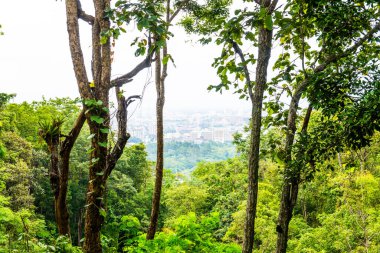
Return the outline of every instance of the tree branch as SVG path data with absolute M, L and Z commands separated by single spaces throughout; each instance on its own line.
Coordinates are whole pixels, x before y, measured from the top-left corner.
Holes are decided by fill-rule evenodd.
M 78 10 L 78 18 L 79 18 L 91 25 L 93 25 L 95 20 L 95 18 L 91 15 L 88 14 L 84 12 L 81 6 L 81 4 L 80 0 L 77 0 Z
M 92 97 L 90 89 L 88 85 L 88 79 L 84 62 L 83 52 L 82 52 L 79 35 L 78 14 L 78 0 L 66 0 L 67 31 L 68 29 L 70 51 L 76 78 L 79 89 L 80 94 L 82 98 L 90 98 Z
M 302 94 L 306 89 L 310 83 L 311 78 L 312 76 L 321 72 L 325 70 L 329 65 L 338 61 L 343 58 L 348 56 L 353 53 L 368 40 L 372 38 L 380 29 L 380 21 L 370 31 L 342 53 L 337 55 L 330 56 L 322 63 L 315 68 L 313 74 L 305 78 L 298 86 L 295 90 L 293 94 L 289 108 L 287 123 L 289 133 L 287 135 L 286 145 L 285 150 L 290 150 L 289 147 L 293 144 L 294 136 L 296 129 L 295 120 L 297 116 L 298 105 Z
M 118 130 L 118 138 L 116 143 L 111 152 L 108 156 L 107 163 L 103 176 L 103 180 L 105 183 L 107 179 L 116 165 L 116 163 L 121 156 L 124 148 L 130 136 L 127 132 L 127 105 L 125 97 L 120 93 L 120 88 L 116 86 L 116 96 L 118 104 L 117 114 Z
M 149 55 L 133 69 L 128 73 L 121 76 L 111 81 L 110 88 L 116 87 L 120 87 L 125 84 L 131 82 L 136 75 L 141 71 L 146 68 L 151 67 L 152 60 L 152 56 L 153 56 L 155 50 L 151 50 L 151 53 L 147 54 Z
M 169 22 L 168 21 L 169 25 L 179 13 L 182 9 L 182 5 L 181 7 L 178 7 L 171 16 L 170 15 Z
M 166 20 L 168 24 L 172 24 L 171 23 L 177 15 L 178 15 L 185 5 L 185 4 L 189 2 L 191 0 L 186 0 L 182 2 L 181 2 L 171 16 L 169 15 Z M 167 7 L 167 10 L 170 11 L 170 7 Z
M 314 70 L 314 74 L 320 73 L 321 72 L 325 70 L 329 65 L 338 61 L 341 59 L 346 57 L 353 53 L 368 40 L 372 38 L 379 30 L 380 32 L 380 22 L 378 22 L 366 35 L 361 38 L 350 47 L 340 54 L 336 55 L 333 55 L 327 58 L 324 62 L 317 66 Z M 303 92 L 306 88 L 310 82 L 310 78 L 305 78 L 297 88 L 294 93 L 296 95 Z
M 79 135 L 84 123 L 86 118 L 85 115 L 85 109 L 82 109 L 82 110 L 78 116 L 78 117 L 72 129 L 69 134 L 68 134 L 64 140 L 61 145 L 61 151 L 60 149 L 61 156 L 63 156 L 69 154 L 76 140 Z
M 129 108 L 127 107 L 137 99 L 141 99 L 142 97 L 139 95 L 132 95 L 134 96 L 130 96 L 127 98 L 125 104 L 126 102 L 126 107 Z
M 273 0 L 270 5 L 269 8 L 269 13 L 273 13 L 273 12 L 275 9 L 277 5 L 278 1 L 279 0 Z
M 246 79 L 246 83 L 251 101 L 253 101 L 252 82 L 251 84 L 250 74 L 248 70 L 244 55 L 241 49 L 237 43 L 231 39 L 229 42 L 231 43 L 233 47 L 236 54 L 238 54 L 242 62 L 243 67 Z

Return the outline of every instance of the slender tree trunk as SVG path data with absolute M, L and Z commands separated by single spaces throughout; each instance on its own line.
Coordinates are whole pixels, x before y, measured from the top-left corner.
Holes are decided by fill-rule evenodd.
M 157 129 L 156 133 L 157 139 L 157 148 L 156 171 L 155 187 L 152 202 L 152 208 L 150 220 L 150 224 L 147 232 L 146 239 L 149 240 L 154 239 L 155 234 L 157 229 L 159 210 L 162 188 L 163 175 L 164 157 L 164 136 L 163 129 L 164 131 L 163 120 L 163 111 L 165 100 L 165 79 L 167 75 L 167 63 L 162 65 L 161 53 L 161 49 L 156 49 L 155 74 L 155 78 L 157 98 L 156 103 L 156 123 Z M 170 23 L 170 0 L 167 0 L 166 13 L 166 19 L 167 23 Z M 166 43 L 162 50 L 162 58 L 168 57 L 168 48 Z
M 367 34 L 354 42 L 352 46 L 348 47 L 346 50 L 339 54 L 326 57 L 324 61 L 315 68 L 313 74 L 305 77 L 303 81 L 299 83 L 295 89 L 289 108 L 287 127 L 288 131 L 286 136 L 285 153 L 285 160 L 284 183 L 279 214 L 277 228 L 276 226 L 277 236 L 277 244 L 276 253 L 286 253 L 288 234 L 288 226 L 292 216 L 292 212 L 297 199 L 299 173 L 291 175 L 292 169 L 290 164 L 292 160 L 291 154 L 296 130 L 296 122 L 298 106 L 302 94 L 310 84 L 311 76 L 322 72 L 330 65 L 352 54 L 368 40 L 372 38 L 380 29 L 380 22 L 378 22 Z
M 296 203 L 297 199 L 298 189 L 298 183 L 296 179 L 291 180 L 286 180 L 282 189 L 281 203 L 278 221 L 276 229 L 277 233 L 277 246 L 276 253 L 282 253 L 286 252 L 288 238 L 288 234 L 289 224 L 292 217 L 292 212 Z
M 63 221 L 63 216 L 60 207 L 59 203 L 60 187 L 60 174 L 59 165 L 60 167 L 59 158 L 59 134 L 55 136 L 47 136 L 45 140 L 48 146 L 50 154 L 50 169 L 49 173 L 51 189 L 54 195 L 55 218 L 58 231 L 59 235 L 68 235 L 70 232 L 69 227 L 65 227 L 65 221 Z
M 78 246 L 81 246 L 82 242 L 81 243 L 82 237 L 82 232 L 83 222 L 83 218 L 82 209 L 80 209 L 79 213 L 77 227 L 78 225 L 77 232 L 77 240 Z
M 296 121 L 298 105 L 301 96 L 293 96 L 289 112 L 288 123 L 288 129 L 286 145 L 285 150 L 286 156 L 285 161 L 284 184 L 282 190 L 281 202 L 277 226 L 276 228 L 277 234 L 277 244 L 276 253 L 285 253 L 287 248 L 289 224 L 291 220 L 294 207 L 296 205 L 299 187 L 300 173 L 301 168 L 297 168 L 295 169 L 291 167 L 292 157 L 292 147 L 296 130 Z M 302 132 L 306 134 L 309 121 L 311 114 L 312 108 L 313 107 L 309 106 L 303 122 Z M 302 149 L 299 154 L 303 153 Z
M 59 188 L 58 193 L 55 197 L 55 201 L 56 217 L 58 227 L 58 231 L 60 235 L 66 235 L 70 238 L 70 231 L 69 214 L 66 200 L 67 196 L 68 182 L 69 162 L 68 157 L 61 157 L 60 162 L 60 172 L 61 170 L 59 181 Z
M 157 227 L 159 212 L 160 201 L 162 188 L 163 173 L 164 159 L 163 155 L 164 153 L 164 147 L 163 124 L 163 109 L 165 100 L 164 87 L 164 77 L 161 72 L 161 56 L 160 49 L 158 49 L 156 55 L 156 63 L 155 67 L 157 99 L 156 104 L 156 121 L 157 129 L 156 133 L 157 139 L 157 149 L 156 170 L 156 174 L 155 185 L 152 202 L 152 208 L 149 228 L 148 229 L 146 239 L 154 239 L 155 234 Z
M 94 22 L 92 28 L 92 74 L 95 87 L 91 98 L 102 102 L 101 106 L 91 110 L 87 113 L 87 121 L 90 131 L 93 136 L 91 146 L 92 150 L 89 171 L 89 180 L 86 199 L 85 232 L 84 250 L 88 253 L 95 253 L 102 252 L 100 237 L 100 232 L 103 221 L 104 221 L 105 209 L 103 205 L 103 198 L 106 181 L 108 176 L 106 170 L 108 162 L 108 151 L 107 147 L 108 139 L 108 134 L 101 129 L 109 129 L 110 121 L 110 115 L 108 110 L 102 108 L 109 108 L 109 95 L 111 68 L 111 55 L 110 40 L 108 39 L 104 44 L 100 44 L 100 32 L 108 30 L 110 26 L 109 20 L 103 16 L 106 8 L 110 7 L 110 0 L 94 0 L 95 13 Z M 90 117 L 100 117 L 104 122 L 96 122 Z
M 273 36 L 272 31 L 261 27 L 259 31 L 259 51 L 256 72 L 256 82 L 252 101 L 251 130 L 250 149 L 248 170 L 248 195 L 246 213 L 246 218 L 244 232 L 243 246 L 242 253 L 251 253 L 253 249 L 255 223 L 258 192 L 258 179 L 259 161 L 260 139 L 263 95 L 267 82 L 267 72 L 272 46 L 272 38 Z

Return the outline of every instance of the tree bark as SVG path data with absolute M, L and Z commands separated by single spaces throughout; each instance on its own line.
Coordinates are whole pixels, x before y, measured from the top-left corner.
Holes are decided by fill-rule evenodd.
M 162 65 L 161 53 L 161 49 L 156 49 L 155 74 L 155 78 L 157 98 L 156 103 L 156 122 L 157 130 L 156 128 L 157 144 L 156 173 L 155 185 L 152 202 L 152 207 L 150 220 L 150 224 L 147 232 L 146 239 L 149 240 L 154 239 L 155 234 L 157 229 L 159 210 L 162 188 L 163 175 L 164 159 L 164 134 L 163 132 L 164 128 L 163 123 L 163 111 L 165 100 L 165 79 L 167 75 L 167 63 Z M 166 13 L 166 21 L 170 24 L 170 0 L 167 0 Z M 168 57 L 168 48 L 166 43 L 162 50 L 162 58 Z
M 272 39 L 273 35 L 272 30 L 269 30 L 261 26 L 259 30 L 258 53 L 258 57 L 256 71 L 256 80 L 253 97 L 251 96 L 252 107 L 251 122 L 251 131 L 250 148 L 248 170 L 248 195 L 246 211 L 246 217 L 244 231 L 243 245 L 242 252 L 245 253 L 251 253 L 253 249 L 255 229 L 255 223 L 258 192 L 258 177 L 259 163 L 260 141 L 263 96 L 267 83 L 267 72 L 272 46 Z M 266 1 L 261 8 L 270 8 L 271 1 Z
M 49 172 L 51 188 L 53 192 L 54 196 L 55 217 L 59 235 L 67 235 L 70 239 L 70 228 L 68 208 L 66 203 L 68 185 L 69 165 L 69 159 L 72 148 L 83 126 L 85 119 L 83 109 L 77 119 L 74 126 L 61 144 L 60 139 L 61 134 L 58 132 L 55 136 L 49 135 L 44 138 L 48 146 L 50 154 L 50 172 Z
M 102 224 L 104 220 L 105 209 L 103 205 L 103 197 L 106 181 L 104 174 L 106 173 L 108 154 L 107 144 L 108 142 L 108 134 L 101 129 L 110 129 L 110 116 L 109 111 L 101 108 L 109 108 L 109 93 L 111 69 L 110 42 L 108 38 L 104 44 L 100 45 L 100 32 L 110 29 L 110 23 L 108 19 L 104 18 L 104 10 L 110 6 L 110 0 L 94 0 L 95 14 L 94 23 L 92 27 L 92 70 L 93 80 L 95 87 L 93 92 L 95 101 L 102 101 L 101 107 L 89 111 L 87 115 L 87 122 L 91 132 L 94 136 L 91 143 L 92 152 L 90 157 L 89 178 L 86 200 L 85 229 L 84 230 L 85 235 L 84 248 L 85 252 L 92 253 L 102 252 L 100 237 L 100 232 Z M 100 117 L 104 121 L 101 123 L 91 120 L 92 116 Z
M 291 167 L 292 157 L 292 146 L 294 141 L 294 137 L 296 130 L 296 112 L 300 98 L 300 96 L 294 96 L 291 102 L 290 112 L 289 114 L 288 123 L 289 131 L 287 135 L 285 150 L 286 154 L 285 159 L 285 165 L 284 184 L 282 190 L 281 202 L 277 226 L 276 228 L 277 234 L 277 246 L 276 253 L 282 253 L 286 252 L 288 237 L 289 224 L 291 220 L 293 211 L 297 201 L 298 192 L 300 180 L 300 172 L 303 168 L 297 168 Z M 306 134 L 312 110 L 312 106 L 309 106 L 304 119 L 303 126 L 301 132 Z M 304 149 L 299 152 L 303 153 Z
M 152 202 L 152 208 L 150 220 L 150 224 L 148 229 L 146 238 L 147 240 L 154 239 L 155 234 L 157 227 L 159 212 L 159 208 L 161 196 L 163 175 L 164 157 L 163 158 L 164 150 L 163 125 L 163 109 L 165 100 L 164 87 L 164 77 L 161 72 L 161 53 L 159 48 L 156 53 L 156 60 L 155 67 L 157 99 L 156 104 L 156 122 L 157 130 L 156 128 L 157 144 L 156 172 L 155 185 Z
M 83 218 L 82 209 L 80 209 L 79 212 L 78 216 L 77 229 L 77 242 L 78 246 L 81 246 L 82 242 L 81 243 L 82 237 L 82 232 L 83 222 Z

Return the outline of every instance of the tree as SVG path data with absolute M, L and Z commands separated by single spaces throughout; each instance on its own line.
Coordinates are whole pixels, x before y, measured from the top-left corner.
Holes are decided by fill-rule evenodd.
M 164 159 L 164 154 L 163 111 L 165 100 L 165 80 L 167 76 L 168 62 L 171 56 L 168 52 L 167 38 L 166 35 L 160 37 L 161 35 L 155 31 L 151 31 L 154 35 L 154 39 L 156 43 L 158 42 L 163 43 L 162 49 L 158 47 L 155 53 L 155 79 L 157 99 L 156 106 L 157 149 L 156 168 L 156 175 L 155 187 L 153 195 L 151 216 L 150 223 L 147 233 L 147 239 L 153 239 L 157 229 L 158 218 L 162 187 Z M 165 15 L 165 24 L 169 27 L 174 19 L 182 9 L 181 3 L 177 6 L 176 10 L 172 11 L 171 0 L 166 0 Z
M 272 49 L 273 31 L 273 19 L 278 1 L 272 0 L 260 1 L 256 0 L 257 7 L 252 10 L 248 10 L 248 8 L 235 10 L 235 16 L 227 20 L 222 14 L 219 18 L 213 8 L 202 11 L 194 12 L 196 16 L 206 19 L 198 30 L 202 34 L 208 34 L 217 32 L 216 44 L 224 46 L 220 57 L 216 59 L 213 66 L 217 68 L 218 74 L 221 80 L 221 84 L 210 88 L 219 91 L 232 85 L 236 88 L 236 92 L 241 94 L 241 98 L 248 98 L 251 103 L 251 118 L 250 147 L 248 161 L 248 196 L 246 212 L 246 220 L 244 229 L 243 252 L 252 252 L 254 239 L 255 227 L 256 210 L 258 194 L 258 181 L 260 145 L 260 139 L 262 119 L 262 109 L 264 92 L 267 88 L 267 73 Z M 246 41 L 252 42 L 257 46 L 258 54 L 256 59 L 252 53 L 244 53 L 241 47 Z M 252 80 L 249 68 L 255 64 L 256 68 L 255 81 Z M 189 22 L 184 24 L 190 31 L 194 30 Z M 222 5 L 222 9 L 227 3 L 215 1 L 215 5 Z M 239 89 L 239 80 L 245 81 L 244 87 Z M 211 40 L 204 37 L 203 42 L 208 44 Z M 231 82 L 229 74 L 234 75 L 235 80 Z M 238 55 L 239 61 L 233 56 Z M 212 28 L 206 28 L 210 23 Z M 213 7 L 213 0 L 209 7 Z
M 118 1 L 115 5 L 116 9 L 111 9 L 110 0 L 98 0 L 94 2 L 95 16 L 90 15 L 82 10 L 80 1 L 74 0 L 67 0 L 66 5 L 67 25 L 71 55 L 80 95 L 83 102 L 84 114 L 91 133 L 91 143 L 89 173 L 89 180 L 87 193 L 85 223 L 85 234 L 84 251 L 89 252 L 101 252 L 100 231 L 106 212 L 102 200 L 107 180 L 121 155 L 129 137 L 126 131 L 127 115 L 127 106 L 140 96 L 124 97 L 120 87 L 128 82 L 143 69 L 150 66 L 154 50 L 149 35 L 148 40 L 144 39 L 145 43 L 139 44 L 136 55 L 147 53 L 145 59 L 129 72 L 111 81 L 111 68 L 112 62 L 111 37 L 117 38 L 121 31 L 125 31 L 120 25 L 137 20 L 139 31 L 152 25 L 161 26 L 155 18 L 151 19 L 152 6 L 144 2 L 140 4 L 130 4 L 125 1 Z M 92 81 L 90 82 L 87 74 L 79 37 L 79 19 L 85 20 L 92 28 L 92 59 L 91 63 Z M 108 140 L 108 135 L 110 131 L 110 115 L 109 92 L 111 88 L 115 88 L 117 103 L 117 119 L 118 125 L 117 140 L 113 148 Z M 111 27 L 111 21 L 115 21 L 115 26 Z M 161 32 L 166 32 L 162 27 Z
M 376 10 L 378 4 L 373 1 L 369 1 L 358 3 L 354 1 L 325 1 L 317 3 L 306 1 L 293 1 L 288 7 L 293 26 L 286 22 L 282 23 L 287 27 L 281 35 L 281 40 L 285 48 L 294 50 L 301 60 L 299 72 L 295 71 L 296 65 L 289 58 L 289 52 L 281 55 L 278 62 L 282 69 L 281 73 L 282 79 L 291 84 L 291 95 L 291 101 L 287 112 L 285 149 L 283 154 L 285 166 L 283 187 L 277 227 L 277 253 L 286 252 L 289 225 L 294 207 L 296 203 L 301 176 L 301 169 L 305 164 L 299 161 L 300 156 L 296 152 L 306 159 L 302 161 L 311 162 L 311 167 L 317 157 L 309 156 L 303 148 L 297 149 L 295 144 L 299 104 L 301 97 L 307 93 L 312 107 L 320 107 L 322 103 L 321 99 L 312 87 L 324 87 L 324 96 L 328 97 L 335 92 L 339 94 L 348 94 L 366 86 L 366 81 L 358 75 L 356 80 L 363 80 L 356 82 L 354 77 L 345 71 L 354 67 L 358 62 L 360 66 L 367 65 L 373 58 L 372 52 L 378 47 L 376 34 L 380 29 L 380 24 L 376 19 L 379 14 Z M 344 108 L 351 103 L 346 100 L 347 96 L 333 98 L 332 103 L 339 106 L 332 108 Z M 348 132 L 355 134 L 354 138 L 347 138 L 348 142 L 353 144 L 359 142 L 359 146 L 365 144 L 365 138 L 357 136 L 357 128 Z M 311 38 L 315 38 L 319 43 L 320 48 L 315 50 L 306 41 Z M 308 122 L 306 115 L 298 140 L 302 144 L 302 136 L 305 132 Z M 347 122 L 341 121 L 348 130 L 355 126 L 354 119 Z M 370 134 L 376 126 L 371 125 L 365 131 Z M 336 78 L 340 78 L 340 83 L 346 85 L 344 89 L 336 82 Z M 335 111 L 334 116 L 339 115 L 349 115 Z M 293 30 L 294 37 L 290 36 L 289 30 Z M 360 60 L 355 62 L 354 58 L 359 56 Z M 335 82 L 328 77 L 335 76 Z M 286 16 L 284 21 L 290 21 Z M 359 112 L 352 106 L 353 111 Z M 362 53 L 367 52 L 366 57 Z M 375 119 L 370 116 L 371 120 Z

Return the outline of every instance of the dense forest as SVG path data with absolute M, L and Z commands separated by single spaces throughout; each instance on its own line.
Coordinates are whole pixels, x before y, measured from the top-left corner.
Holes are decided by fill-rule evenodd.
M 16 94 L 0 93 L 0 252 L 212 252 L 341 253 L 380 252 L 380 4 L 378 0 L 265 0 L 243 1 L 218 0 L 196 1 L 189 0 L 129 1 L 93 0 L 93 9 L 86 10 L 79 0 L 65 0 L 68 41 L 79 99 L 54 98 L 31 102 L 13 103 Z M 220 82 L 204 88 L 212 92 L 234 91 L 237 99 L 247 100 L 251 110 L 250 119 L 234 136 L 233 146 L 227 152 L 215 143 L 202 144 L 164 143 L 166 76 L 174 71 L 175 52 L 171 52 L 170 39 L 176 36 L 174 26 L 185 31 L 202 45 L 212 45 L 220 49 L 220 55 L 215 57 L 213 65 Z M 133 85 L 133 80 L 143 69 L 152 69 L 156 94 L 156 138 L 155 159 L 149 158 L 145 143 L 129 145 L 128 125 L 130 104 L 142 98 L 142 94 L 129 94 L 126 84 Z M 133 36 L 130 46 L 137 51 L 129 58 L 136 65 L 128 72 L 115 78 L 112 71 L 115 44 L 124 34 Z M 80 36 L 91 36 L 90 58 L 83 53 Z M 129 27 L 136 27 L 138 34 L 129 34 Z

